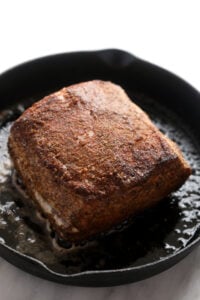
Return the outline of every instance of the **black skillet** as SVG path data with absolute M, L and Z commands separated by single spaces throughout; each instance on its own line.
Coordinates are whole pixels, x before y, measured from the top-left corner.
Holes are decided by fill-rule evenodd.
M 65 284 L 84 286 L 112 286 L 137 281 L 154 275 L 172 266 L 189 254 L 200 241 L 199 223 L 200 217 L 200 193 L 199 189 L 200 169 L 200 132 L 200 93 L 187 83 L 169 72 L 135 57 L 129 53 L 119 50 L 111 49 L 101 51 L 68 53 L 60 54 L 37 59 L 23 64 L 0 75 L 0 107 L 3 112 L 0 116 L 0 154 L 2 162 L 1 167 L 5 167 L 4 160 L 7 156 L 6 141 L 9 124 L 17 118 L 23 109 L 43 96 L 64 86 L 93 79 L 109 80 L 121 85 L 127 92 L 132 99 L 146 111 L 161 130 L 177 142 L 193 169 L 193 174 L 183 187 L 178 191 L 162 201 L 156 206 L 135 217 L 129 226 L 124 228 L 117 228 L 111 235 L 103 236 L 76 250 L 62 255 L 52 254 L 50 239 L 46 239 L 43 230 L 22 213 L 24 209 L 20 194 L 15 189 L 10 171 L 6 173 L 5 181 L 0 183 L 0 255 L 11 263 L 28 272 L 46 279 Z

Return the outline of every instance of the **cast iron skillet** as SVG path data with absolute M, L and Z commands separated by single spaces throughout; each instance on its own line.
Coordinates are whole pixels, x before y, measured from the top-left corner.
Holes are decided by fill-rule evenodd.
M 137 281 L 154 275 L 172 266 L 185 257 L 200 242 L 199 223 L 199 195 L 198 176 L 200 176 L 199 161 L 200 153 L 198 149 L 200 141 L 199 131 L 200 125 L 200 93 L 190 85 L 171 73 L 121 50 L 111 49 L 99 51 L 67 53 L 54 55 L 37 59 L 18 66 L 0 75 L 0 109 L 4 110 L 18 103 L 38 100 L 43 96 L 64 86 L 79 82 L 95 79 L 109 80 L 121 85 L 134 100 L 149 113 L 155 123 L 167 134 L 178 142 L 186 157 L 193 166 L 193 178 L 178 192 L 162 203 L 138 216 L 130 227 L 121 232 L 117 232 L 110 236 L 103 237 L 98 246 L 102 253 L 94 251 L 86 255 L 84 268 L 79 270 L 79 265 L 70 270 L 65 260 L 65 271 L 59 272 L 54 266 L 50 266 L 32 255 L 17 249 L 11 235 L 4 233 L 4 243 L 0 244 L 0 255 L 11 263 L 28 272 L 46 279 L 65 284 L 84 286 L 112 286 Z M 99 254 L 101 257 L 101 264 L 97 263 Z M 81 255 L 81 249 L 78 254 L 80 259 Z M 9 236 L 8 241 L 5 236 Z M 89 256 L 91 259 L 88 264 Z

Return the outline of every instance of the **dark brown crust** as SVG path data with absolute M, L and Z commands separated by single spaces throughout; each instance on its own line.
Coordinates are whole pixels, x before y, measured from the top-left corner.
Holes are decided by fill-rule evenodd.
M 192 171 L 176 145 L 161 133 L 152 123 L 146 114 L 132 102 L 120 87 L 111 83 L 96 80 L 71 86 L 44 98 L 25 111 L 12 127 L 9 142 L 9 150 L 15 166 L 25 184 L 30 195 L 43 212 L 49 219 L 53 227 L 60 237 L 72 241 L 79 241 L 106 230 L 119 223 L 131 215 L 151 205 L 182 185 Z M 36 192 L 48 203 L 48 207 L 41 207 L 41 203 L 36 198 Z M 51 206 L 52 211 L 48 212 Z

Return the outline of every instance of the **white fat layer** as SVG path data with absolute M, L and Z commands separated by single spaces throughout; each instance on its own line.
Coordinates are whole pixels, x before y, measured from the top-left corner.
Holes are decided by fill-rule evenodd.
M 55 222 L 56 220 L 57 225 L 58 225 L 60 226 L 65 224 L 63 222 L 62 219 L 55 215 L 54 218 Z
M 50 214 L 52 215 L 52 208 L 42 196 L 41 196 L 36 190 L 34 194 L 36 199 L 41 207 L 45 213 Z M 66 227 L 66 221 L 64 224 L 63 220 L 56 215 L 53 215 L 54 221 L 55 219 L 55 221 L 58 226 L 62 226 L 65 225 Z M 71 226 L 71 232 L 73 233 L 77 233 L 79 232 L 78 228 L 77 228 L 73 226 L 72 228 Z
M 41 196 L 36 190 L 34 194 L 36 199 L 41 207 L 45 213 L 50 214 L 52 214 L 52 208 L 42 196 Z M 56 222 L 57 225 L 60 226 L 65 224 L 63 222 L 62 219 L 55 215 L 53 217 Z
M 36 190 L 34 194 L 36 199 L 39 203 L 41 207 L 45 212 L 49 214 L 52 213 L 52 209 L 51 207 L 44 199 Z

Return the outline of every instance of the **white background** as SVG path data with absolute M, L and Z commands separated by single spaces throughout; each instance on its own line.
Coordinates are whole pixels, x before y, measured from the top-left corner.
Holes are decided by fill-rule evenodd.
M 188 81 L 197 88 L 200 89 L 200 5 L 199 0 L 192 0 L 188 1 L 180 0 L 157 1 L 147 0 L 130 1 L 124 0 L 103 0 L 99 1 L 91 0 L 70 0 L 72 1 L 50 0 L 20 1 L 0 0 L 0 72 L 5 69 L 26 60 L 51 53 L 80 50 L 111 48 L 120 48 L 129 51 L 142 58 L 150 61 L 169 69 Z
M 27 60 L 37 57 L 58 52 L 112 48 L 120 48 L 126 50 L 144 59 L 157 64 L 177 74 L 189 82 L 200 91 L 200 0 L 176 1 L 149 1 L 103 0 L 99 1 L 79 0 L 68 1 L 50 0 L 20 1 L 0 0 L 0 73 L 10 67 Z M 153 300 L 189 300 L 200 299 L 199 279 L 200 275 L 200 249 L 196 249 L 189 257 L 170 270 L 142 282 L 121 287 L 102 289 L 81 288 L 62 286 L 33 277 L 13 267 L 3 260 L 0 260 L 0 300 L 50 299 L 113 299 L 120 300 L 124 299 Z

